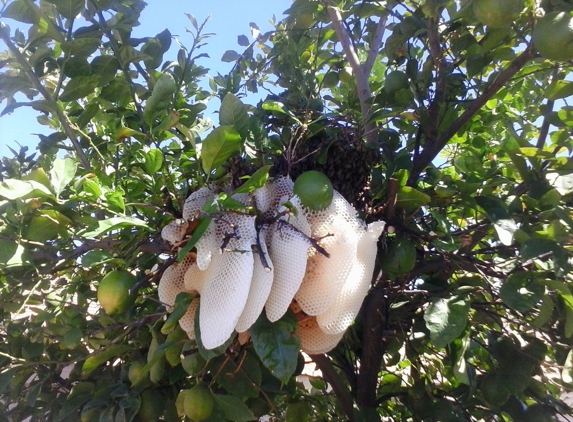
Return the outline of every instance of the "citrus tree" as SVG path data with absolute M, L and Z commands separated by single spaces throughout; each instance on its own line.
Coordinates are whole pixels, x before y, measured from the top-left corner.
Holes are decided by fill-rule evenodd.
M 559 397 L 573 385 L 573 279 L 571 273 L 573 182 L 571 127 L 573 5 L 559 0 L 386 1 L 296 0 L 271 32 L 262 34 L 252 23 L 252 38 L 239 34 L 239 48 L 228 50 L 221 60 L 235 64 L 229 74 L 209 77 L 200 62 L 211 34 L 189 14 L 189 38 L 176 47 L 170 31 L 135 39 L 131 33 L 146 5 L 141 0 L 4 0 L 0 16 L 20 22 L 27 32 L 0 23 L 0 37 L 8 49 L 1 57 L 0 98 L 8 103 L 2 114 L 30 106 L 52 133 L 39 139 L 37 152 L 24 148 L 1 160 L 0 180 L 0 421 L 67 421 L 251 421 L 265 415 L 278 420 L 429 421 L 549 421 L 572 412 Z M 325 352 L 301 354 L 301 326 L 308 316 L 294 305 L 272 323 L 263 311 L 249 328 L 211 348 L 195 314 L 199 288 L 168 296 L 160 290 L 166 275 L 182 282 L 173 274 L 203 256 L 202 245 L 211 228 L 230 223 L 208 255 L 230 256 L 226 247 L 242 241 L 237 232 L 244 220 L 254 221 L 257 236 L 269 225 L 282 223 L 280 234 L 296 233 L 310 244 L 309 252 L 328 262 L 330 231 L 319 237 L 304 234 L 295 221 L 329 207 L 342 197 L 362 221 L 386 229 L 365 251 L 377 257 L 360 310 L 342 337 Z M 271 217 L 253 198 L 286 175 L 296 180 L 295 195 L 277 203 Z M 258 239 L 234 255 L 257 262 L 268 272 L 264 242 Z M 204 114 L 208 101 L 222 102 L 214 125 Z M 185 209 L 207 190 L 212 196 L 190 214 Z M 233 294 L 225 302 L 220 324 L 233 309 Z M 266 97 L 255 106 L 248 95 L 259 92 Z

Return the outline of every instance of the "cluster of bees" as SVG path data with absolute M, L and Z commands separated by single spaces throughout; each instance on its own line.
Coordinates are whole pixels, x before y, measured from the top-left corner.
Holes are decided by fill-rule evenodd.
M 223 344 L 235 333 L 246 333 L 264 311 L 270 322 L 278 321 L 290 308 L 296 313 L 298 324 L 296 333 L 300 339 L 302 350 L 310 354 L 324 353 L 335 347 L 356 316 L 370 285 L 377 251 L 376 243 L 386 225 L 380 220 L 367 225 L 357 217 L 355 209 L 336 190 L 330 206 L 316 212 L 302 206 L 297 196 L 293 194 L 293 181 L 288 177 L 280 177 L 249 193 L 233 194 L 231 198 L 246 208 L 221 209 L 208 215 L 211 222 L 195 246 L 195 251 L 189 252 L 181 262 L 174 263 L 165 270 L 159 284 L 159 299 L 169 307 L 174 305 L 176 296 L 182 292 L 193 293 L 195 297 L 179 323 L 190 339 L 195 339 L 195 321 L 197 310 L 201 342 L 206 349 L 213 349 Z M 184 203 L 183 218 L 170 223 L 161 230 L 163 239 L 175 246 L 183 244 L 189 235 L 189 226 L 205 216 L 205 207 L 217 203 L 220 197 L 215 187 L 203 187 L 190 195 Z

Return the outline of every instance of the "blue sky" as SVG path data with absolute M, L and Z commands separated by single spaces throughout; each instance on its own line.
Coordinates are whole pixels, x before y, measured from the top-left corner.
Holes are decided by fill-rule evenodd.
M 201 59 L 201 64 L 210 69 L 210 74 L 214 75 L 218 72 L 225 75 L 233 65 L 219 61 L 225 50 L 232 49 L 240 52 L 242 48 L 237 43 L 237 36 L 246 34 L 251 40 L 249 22 L 255 22 L 263 33 L 273 28 L 269 22 L 274 14 L 278 20 L 283 18 L 283 12 L 291 6 L 293 0 L 243 0 L 239 2 L 228 0 L 190 0 L 186 1 L 176 0 L 148 0 L 148 5 L 140 19 L 141 25 L 134 30 L 134 37 L 152 36 L 167 28 L 174 35 L 185 45 L 191 45 L 191 35 L 186 32 L 186 28 L 191 28 L 191 24 L 185 13 L 192 14 L 200 24 L 210 15 L 212 16 L 206 26 L 206 31 L 217 34 L 207 40 L 208 45 L 202 48 L 202 52 L 209 54 L 210 58 Z M 19 151 L 18 144 L 29 146 L 29 154 L 35 150 L 38 140 L 34 133 L 50 134 L 53 130 L 36 122 L 37 112 L 22 106 L 11 114 L 0 117 L 0 157 L 12 155 L 7 146 Z M 164 59 L 175 59 L 177 44 L 173 43 L 171 51 L 165 55 Z M 7 22 L 14 31 L 16 26 L 15 22 Z M 6 50 L 5 45 L 0 42 L 0 50 Z M 4 101 L 0 106 L 0 110 L 7 106 Z

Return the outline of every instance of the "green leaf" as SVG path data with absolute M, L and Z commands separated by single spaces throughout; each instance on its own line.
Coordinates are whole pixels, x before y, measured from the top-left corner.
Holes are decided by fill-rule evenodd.
M 271 323 L 266 317 L 265 313 L 262 313 L 256 323 L 249 329 L 255 350 L 263 363 L 272 373 L 275 376 L 284 383 L 286 384 L 296 369 L 300 345 L 300 341 L 294 333 L 296 326 L 296 319 L 293 314 L 288 313 L 282 318 L 274 323 Z
M 223 55 L 221 59 L 221 61 L 226 62 L 234 62 L 238 60 L 241 56 L 236 51 L 232 50 L 226 50 Z
M 21 245 L 13 240 L 5 239 L 0 238 L 0 268 L 20 267 L 29 262 L 26 249 Z
M 7 179 L 0 183 L 0 196 L 4 197 L 9 200 L 13 200 L 28 197 L 38 196 L 49 197 L 53 196 L 52 192 L 49 191 L 47 187 L 40 183 L 33 180 L 25 181 L 14 179 Z
M 70 79 L 66 85 L 61 96 L 59 98 L 63 102 L 72 101 L 83 98 L 93 93 L 98 85 L 100 79 L 99 75 L 93 75 L 89 76 L 80 76 Z
M 525 312 L 536 306 L 543 296 L 545 292 L 545 286 L 535 278 L 535 274 L 520 272 L 513 274 L 506 279 L 501 287 L 499 295 L 506 305 L 520 312 Z
M 81 0 L 49 0 L 49 2 L 55 5 L 57 9 L 58 13 L 67 19 L 73 19 L 84 10 L 85 2 Z
M 119 57 L 120 61 L 124 66 L 133 62 L 137 62 L 147 60 L 151 60 L 152 58 L 146 54 L 141 53 L 131 46 L 125 46 L 120 49 L 119 53 Z
M 82 367 L 82 377 L 87 377 L 96 369 L 101 365 L 111 359 L 117 357 L 130 350 L 130 346 L 126 345 L 114 344 L 104 350 L 93 355 L 86 359 Z
M 553 313 L 554 308 L 554 304 L 553 300 L 549 295 L 545 295 L 542 300 L 541 304 L 538 309 L 539 309 L 539 313 L 535 318 L 532 323 L 536 328 L 541 328 L 550 321 Z
M 86 238 L 94 238 L 98 236 L 111 230 L 118 229 L 124 227 L 141 227 L 149 230 L 149 226 L 143 221 L 139 219 L 132 217 L 113 217 L 109 219 L 100 221 L 98 222 L 96 227 L 91 230 L 87 230 L 78 234 Z
M 242 356 L 236 361 L 229 359 L 224 355 L 213 359 L 211 365 L 221 372 L 216 382 L 223 387 L 228 393 L 238 397 L 242 400 L 246 400 L 250 398 L 255 398 L 259 396 L 259 386 L 262 380 L 262 375 L 260 366 L 260 361 L 251 354 L 247 352 L 246 356 Z
M 250 44 L 248 37 L 244 35 L 239 35 L 237 39 L 237 41 L 239 45 L 244 47 L 248 47 Z
M 568 81 L 562 80 L 552 82 L 545 92 L 546 98 L 553 101 L 559 99 L 565 98 L 573 95 L 573 83 Z
M 187 311 L 195 295 L 183 292 L 177 295 L 173 308 L 173 310 L 163 325 L 161 329 L 161 334 L 167 335 L 174 329 L 178 322 L 183 316 Z
M 19 22 L 30 24 L 37 24 L 40 19 L 40 14 L 38 6 L 32 3 L 32 6 L 27 2 L 23 0 L 17 0 L 8 4 L 2 14 L 2 18 L 9 18 L 15 20 Z
M 98 86 L 102 87 L 106 85 L 114 79 L 117 72 L 120 68 L 119 61 L 113 56 L 97 56 L 90 63 L 93 74 L 99 75 L 99 81 Z
M 417 208 L 423 205 L 427 204 L 431 201 L 430 197 L 426 194 L 415 189 L 409 186 L 401 186 L 397 193 L 396 207 L 405 208 Z
M 220 166 L 241 149 L 242 143 L 241 137 L 234 127 L 230 126 L 220 126 L 211 132 L 202 143 L 201 156 L 202 166 L 205 173 L 209 174 Z
M 69 158 L 61 159 L 57 158 L 54 162 L 50 171 L 50 182 L 53 189 L 58 197 L 64 189 L 73 179 L 76 173 L 78 167 L 77 162 Z
M 441 298 L 433 299 L 430 305 L 424 314 L 424 318 L 427 327 L 430 332 L 431 342 L 438 348 L 443 348 L 458 337 L 464 330 L 467 324 L 468 313 L 470 309 L 470 303 L 468 299 L 462 298 L 456 296 L 449 298 Z
M 521 256 L 523 260 L 527 260 L 547 253 L 552 252 L 559 246 L 555 241 L 547 239 L 531 238 L 526 241 L 521 248 Z
M 476 203 L 484 210 L 490 220 L 494 223 L 499 220 L 511 220 L 511 217 L 504 202 L 497 198 L 490 197 L 486 196 L 476 196 L 475 199 Z
M 286 107 L 282 102 L 277 101 L 267 100 L 262 105 L 263 110 L 270 111 L 279 112 L 279 113 L 287 115 L 297 122 L 300 123 L 299 119 L 289 110 Z
M 249 193 L 265 185 L 268 179 L 270 169 L 272 168 L 272 165 L 267 165 L 258 169 L 253 175 L 249 177 L 247 181 L 237 189 L 234 193 Z
M 238 422 L 246 422 L 251 421 L 257 419 L 246 404 L 241 401 L 238 397 L 229 395 L 214 394 L 213 396 L 218 406 L 222 409 L 225 414 L 226 418 L 231 421 Z
M 186 245 L 179 251 L 178 256 L 178 262 L 182 261 L 196 244 L 204 233 L 213 219 L 205 217 L 207 218 L 202 218 L 198 225 L 195 229 L 191 237 L 188 241 Z
M 62 229 L 58 221 L 51 217 L 46 215 L 38 215 L 32 217 L 27 223 L 23 231 L 24 238 L 31 241 L 42 242 L 56 238 Z
M 67 42 L 61 44 L 62 49 L 68 56 L 78 58 L 86 58 L 93 54 L 98 48 L 101 44 L 101 40 L 98 38 L 78 38 L 71 41 Z
M 162 168 L 163 164 L 163 154 L 161 150 L 157 149 L 152 149 L 144 154 L 145 159 L 145 163 L 144 163 L 147 174 L 152 176 L 156 173 Z
M 247 113 L 246 106 L 233 94 L 229 92 L 224 96 L 219 112 L 219 117 L 220 125 L 234 127 L 244 140 L 248 135 L 250 123 L 249 122 L 249 117 Z

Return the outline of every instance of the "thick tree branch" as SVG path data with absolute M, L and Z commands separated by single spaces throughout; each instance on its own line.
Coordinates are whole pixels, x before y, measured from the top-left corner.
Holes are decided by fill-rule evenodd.
M 45 99 L 53 104 L 59 121 L 63 128 L 65 133 L 72 143 L 73 146 L 84 169 L 90 170 L 91 166 L 75 134 L 67 117 L 57 102 L 53 99 L 52 95 L 48 92 L 34 72 L 26 59 L 19 50 L 12 42 L 8 33 L 0 30 L 0 37 L 8 47 L 11 53 L 22 67 L 36 88 Z
M 468 122 L 472 119 L 479 110 L 518 72 L 522 69 L 525 64 L 536 56 L 535 52 L 532 48 L 528 48 L 522 53 L 504 70 L 497 77 L 480 96 L 473 101 L 469 106 L 439 137 L 435 142 L 426 143 L 422 152 L 415 161 L 409 182 L 410 185 L 415 184 L 420 174 L 432 161 L 447 144 L 452 137 Z
M 358 405 L 362 407 L 371 408 L 377 407 L 377 399 L 376 401 L 377 389 L 378 375 L 382 361 L 384 346 L 382 339 L 385 325 L 383 308 L 385 301 L 385 294 L 382 284 L 377 284 L 370 292 L 366 298 L 363 305 L 364 319 L 364 327 L 362 343 L 363 344 L 362 353 L 360 357 L 360 366 L 357 384 L 356 400 Z
M 353 400 L 349 390 L 347 388 L 342 381 L 340 376 L 336 371 L 329 358 L 323 354 L 319 354 L 315 355 L 310 355 L 310 356 L 322 373 L 324 378 L 332 387 L 341 406 L 349 421 L 355 421 L 354 417 Z

